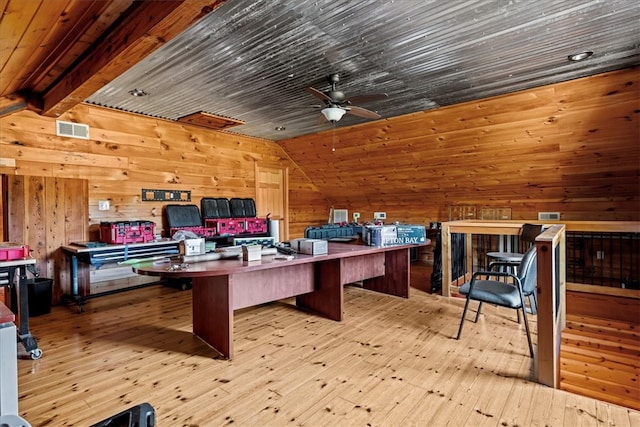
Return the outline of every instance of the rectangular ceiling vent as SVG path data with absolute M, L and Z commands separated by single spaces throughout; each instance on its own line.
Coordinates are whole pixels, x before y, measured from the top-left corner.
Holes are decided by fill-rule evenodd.
M 538 220 L 560 220 L 560 213 L 558 212 L 538 212 Z
M 86 124 L 81 124 L 56 120 L 56 134 L 59 136 L 75 138 L 84 139 L 89 139 L 89 126 Z

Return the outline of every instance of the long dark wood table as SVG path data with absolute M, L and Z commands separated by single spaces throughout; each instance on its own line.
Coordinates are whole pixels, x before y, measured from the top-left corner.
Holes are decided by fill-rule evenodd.
M 192 278 L 192 289 L 193 333 L 226 357 L 233 358 L 233 311 L 244 308 L 295 296 L 297 306 L 302 309 L 320 314 L 333 320 L 340 321 L 343 317 L 343 285 L 360 281 L 365 289 L 408 298 L 410 278 L 410 249 L 417 245 L 377 247 L 338 243 L 329 243 L 327 255 L 307 255 L 299 254 L 292 260 L 281 260 L 263 256 L 261 261 L 246 262 L 239 259 L 225 259 L 190 264 L 187 268 L 170 271 L 168 264 L 142 263 L 132 267 L 135 273 L 165 278 Z

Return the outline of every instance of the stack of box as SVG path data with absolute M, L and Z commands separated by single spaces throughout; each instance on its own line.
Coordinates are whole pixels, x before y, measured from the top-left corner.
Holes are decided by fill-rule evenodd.
M 424 244 L 426 241 L 426 228 L 422 225 L 415 225 L 397 224 L 395 225 L 389 225 L 367 226 L 363 227 L 363 233 L 362 238 L 365 244 L 372 246 L 388 246 L 410 244 Z

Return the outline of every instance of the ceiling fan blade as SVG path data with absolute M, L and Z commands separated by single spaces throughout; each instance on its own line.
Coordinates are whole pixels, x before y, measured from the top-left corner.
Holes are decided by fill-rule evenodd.
M 328 96 L 322 92 L 312 87 L 307 87 L 306 90 L 311 94 L 323 100 L 332 102 L 332 99 Z
M 353 106 L 352 105 L 346 108 L 347 112 L 356 116 L 367 118 L 378 119 L 383 117 L 374 112 L 361 107 Z
M 381 100 L 388 98 L 388 95 L 385 93 L 381 93 L 377 94 L 369 94 L 357 95 L 353 97 L 348 99 L 349 102 L 355 104 L 360 104 Z
M 297 106 L 291 105 L 283 105 L 278 107 L 279 109 L 286 110 L 300 110 L 301 108 L 308 109 L 308 108 L 319 109 L 326 108 L 326 105 L 316 104 L 312 104 L 310 105 Z

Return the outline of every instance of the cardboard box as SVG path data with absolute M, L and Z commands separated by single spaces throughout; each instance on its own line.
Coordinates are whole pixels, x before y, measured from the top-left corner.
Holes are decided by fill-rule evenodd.
M 308 240 L 305 238 L 297 238 L 295 239 L 291 239 L 289 242 L 291 249 L 292 249 L 297 252 L 299 251 L 299 244 L 301 241 Z
M 259 245 L 243 245 L 242 247 L 243 261 L 260 261 L 262 256 L 262 247 Z
M 328 253 L 328 243 L 326 240 L 314 239 L 302 239 L 298 241 L 298 252 L 300 253 L 312 255 L 323 255 Z
M 369 226 L 363 227 L 363 241 L 370 246 L 389 246 L 397 244 L 397 226 L 393 225 L 383 225 L 381 226 Z
M 401 224 L 397 226 L 397 244 L 424 244 L 426 241 L 426 230 L 425 226 L 421 225 L 405 225 Z
M 206 253 L 206 246 L 204 238 L 198 238 L 196 239 L 186 239 L 181 241 L 179 245 L 180 249 L 180 254 L 186 256 L 201 255 Z

